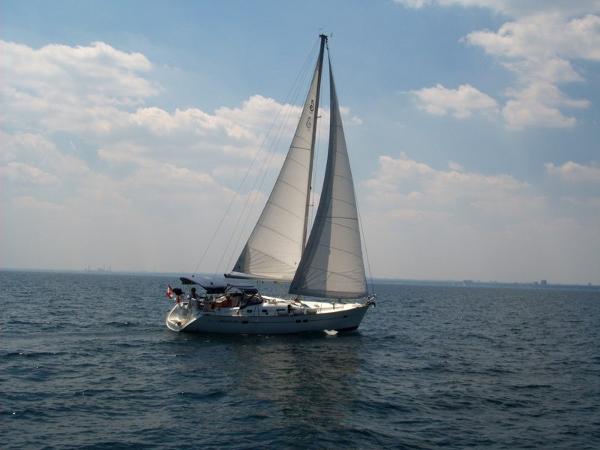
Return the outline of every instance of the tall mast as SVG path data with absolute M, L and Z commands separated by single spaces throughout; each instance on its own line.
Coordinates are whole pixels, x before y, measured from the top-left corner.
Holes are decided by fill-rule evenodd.
M 319 103 L 321 78 L 322 73 L 324 50 L 327 40 L 327 35 L 321 33 L 320 38 L 320 49 L 318 59 L 318 76 L 316 93 L 315 108 L 313 122 L 312 137 L 310 151 L 310 158 L 307 193 L 305 212 L 303 235 L 302 244 L 303 242 L 303 249 L 306 245 L 307 239 L 307 233 L 309 210 L 311 201 L 312 175 L 313 169 L 314 151 L 316 136 L 317 123 Z

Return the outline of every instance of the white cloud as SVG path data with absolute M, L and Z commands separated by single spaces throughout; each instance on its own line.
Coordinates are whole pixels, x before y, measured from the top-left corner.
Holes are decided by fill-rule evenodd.
M 3 56 L 0 60 L 0 69 L 3 74 L 3 82 L 0 88 L 0 97 L 3 107 L 0 119 L 5 126 L 23 127 L 23 121 L 35 127 L 54 131 L 107 133 L 124 118 L 123 108 L 143 103 L 147 98 L 159 93 L 159 87 L 142 76 L 153 67 L 144 55 L 137 53 L 126 53 L 115 49 L 107 44 L 98 42 L 87 46 L 72 47 L 63 45 L 47 45 L 37 50 L 21 44 L 0 41 L 0 51 Z
M 13 183 L 26 184 L 46 185 L 59 184 L 59 179 L 55 175 L 45 172 L 37 167 L 22 163 L 12 161 L 3 166 L 0 166 L 0 179 L 5 178 L 7 182 Z
M 556 205 L 533 186 L 506 174 L 487 175 L 470 171 L 450 163 L 449 168 L 437 169 L 401 153 L 400 157 L 381 156 L 377 170 L 363 185 L 361 204 L 373 270 L 377 275 L 407 278 L 422 278 L 424 274 L 436 279 L 477 279 L 490 280 L 490 273 L 499 280 L 514 280 L 529 281 L 536 279 L 591 281 L 597 280 L 597 268 L 600 263 L 600 214 L 580 214 L 598 202 L 598 198 L 570 198 L 567 205 Z
M 88 97 L 94 97 L 96 101 L 125 103 L 129 101 L 137 102 L 157 93 L 158 87 L 139 75 L 150 70 L 152 66 L 148 59 L 140 53 L 128 53 L 120 51 L 102 42 L 96 42 L 88 46 L 47 45 L 37 50 L 24 45 L 0 40 L 0 50 L 3 54 L 2 67 L 4 77 L 10 80 L 12 85 L 22 86 L 39 94 L 48 90 L 55 91 L 65 90 L 64 94 L 80 93 Z
M 436 115 L 446 115 L 451 113 L 455 118 L 462 119 L 470 117 L 473 112 L 483 112 L 488 113 L 497 111 L 497 104 L 495 100 L 472 86 L 468 85 L 461 85 L 456 89 L 450 89 L 446 88 L 439 83 L 436 86 L 413 91 L 411 92 L 417 100 L 418 106 L 429 113 Z
M 589 106 L 589 101 L 582 99 L 570 99 L 558 87 L 559 83 L 584 81 L 583 77 L 573 67 L 570 60 L 583 59 L 598 61 L 600 57 L 600 16 L 591 15 L 571 19 L 557 12 L 530 15 L 513 22 L 505 23 L 497 32 L 479 31 L 471 33 L 467 36 L 466 41 L 482 48 L 488 53 L 500 59 L 506 67 L 517 75 L 521 88 L 510 89 L 507 93 L 510 98 L 503 109 L 503 115 L 509 127 L 518 129 L 530 126 L 555 127 L 573 127 L 576 123 L 575 117 L 566 115 L 563 110 L 573 108 L 585 108 Z
M 495 12 L 504 14 L 515 17 L 538 13 L 542 9 L 547 12 L 555 12 L 567 14 L 583 14 L 591 12 L 600 12 L 600 1 L 596 0 L 578 0 L 576 1 L 568 0 L 462 0 L 393 0 L 397 3 L 409 8 L 419 9 L 425 6 L 438 5 L 447 7 L 451 6 L 476 7 L 489 9 Z
M 0 129 L 0 141 L 3 145 L 0 149 L 0 163 L 22 162 L 32 166 L 44 168 L 44 170 L 63 177 L 83 177 L 87 176 L 89 172 L 89 168 L 84 161 L 66 152 L 61 151 L 52 141 L 41 135 L 28 132 L 22 132 L 6 133 Z
M 569 61 L 559 58 L 549 57 L 551 58 L 533 58 L 508 61 L 503 61 L 503 66 L 515 73 L 524 81 L 531 80 L 536 80 L 548 83 L 573 82 L 584 81 L 583 77 L 577 72 L 573 68 Z
M 432 3 L 431 0 L 394 0 L 395 2 L 403 5 L 409 8 L 418 9 L 422 8 L 423 7 Z
M 402 154 L 399 158 L 380 156 L 378 172 L 364 184 L 369 190 L 369 202 L 389 211 L 401 210 L 401 216 L 407 210 L 416 213 L 413 217 L 425 217 L 432 213 L 436 216 L 442 213 L 449 216 L 462 215 L 475 215 L 488 214 L 502 218 L 513 215 L 521 209 L 539 206 L 540 198 L 529 192 L 529 185 L 508 175 L 485 175 L 469 172 L 454 163 L 450 165 L 449 170 L 437 170 L 426 164 L 413 160 Z
M 458 163 L 451 161 L 449 162 L 448 163 L 448 168 L 454 171 L 456 171 L 460 172 L 464 171 L 464 167 Z
M 520 90 L 509 90 L 508 95 L 512 98 L 505 104 L 502 113 L 509 128 L 520 129 L 530 126 L 563 128 L 575 126 L 576 118 L 567 116 L 560 111 L 564 108 L 587 108 L 591 102 L 584 100 L 576 100 L 568 98 L 553 84 L 541 81 L 532 82 L 526 87 Z
M 570 19 L 558 13 L 541 13 L 521 18 L 515 21 L 503 24 L 497 32 L 483 30 L 470 33 L 465 39 L 470 43 L 481 47 L 490 55 L 512 58 L 523 58 L 534 61 L 559 60 L 555 58 L 600 60 L 600 17 L 595 15 L 587 15 L 583 17 Z
M 557 166 L 552 163 L 545 163 L 546 172 L 550 175 L 571 183 L 600 183 L 600 165 L 596 164 L 586 165 L 576 163 L 572 161 L 568 161 L 561 165 Z
M 525 0 L 432 0 L 415 2 L 399 1 L 406 6 L 416 8 L 435 4 L 443 6 L 483 7 L 516 18 L 503 24 L 497 31 L 481 30 L 469 33 L 463 41 L 481 48 L 516 75 L 516 86 L 507 90 L 508 99 L 502 109 L 502 114 L 509 128 L 520 129 L 531 127 L 553 127 L 562 128 L 576 126 L 577 120 L 569 110 L 589 107 L 588 99 L 571 99 L 559 88 L 559 84 L 585 81 L 584 76 L 574 67 L 573 62 L 579 60 L 600 61 L 600 1 L 581 1 L 575 2 L 556 0 L 542 2 Z M 432 113 L 443 113 L 444 109 L 434 104 L 425 109 Z
M 350 108 L 344 106 L 340 106 L 340 113 L 343 119 L 344 125 L 349 126 L 358 125 L 362 125 L 363 122 L 361 118 L 352 114 Z M 320 113 L 324 124 L 329 122 L 329 111 L 325 109 L 326 117 L 321 114 L 321 110 Z
M 212 112 L 195 107 L 166 110 L 150 102 L 162 88 L 152 81 L 152 64 L 143 54 L 123 52 L 103 43 L 81 46 L 49 45 L 36 49 L 20 44 L 0 41 L 2 81 L 0 88 L 0 174 L 2 185 L 0 199 L 3 209 L 3 232 L 0 236 L 1 264 L 10 266 L 79 268 L 117 261 L 112 268 L 158 270 L 191 270 L 244 176 L 249 171 L 247 179 L 233 205 L 234 216 L 247 201 L 254 201 L 247 224 L 251 223 L 265 197 L 270 177 L 274 177 L 293 134 L 300 107 L 259 95 L 251 96 L 239 105 L 221 107 Z M 224 249 L 236 220 L 226 220 L 214 249 Z M 201 270 L 212 269 L 221 254 L 209 254 Z M 349 123 L 358 125 L 361 121 L 346 108 L 341 112 Z M 329 113 L 323 108 L 320 126 L 327 127 Z M 269 131 L 275 117 L 277 126 Z

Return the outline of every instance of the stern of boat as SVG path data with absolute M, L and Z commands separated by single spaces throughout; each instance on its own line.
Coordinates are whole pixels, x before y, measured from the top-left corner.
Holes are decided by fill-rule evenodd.
M 168 328 L 173 331 L 178 332 L 182 331 L 189 325 L 196 320 L 196 316 L 193 312 L 193 309 L 187 304 L 176 304 L 170 311 L 167 315 L 165 323 Z

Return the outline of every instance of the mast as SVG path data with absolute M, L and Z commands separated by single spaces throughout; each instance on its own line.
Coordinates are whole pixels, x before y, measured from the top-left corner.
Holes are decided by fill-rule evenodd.
M 310 149 L 310 160 L 309 167 L 307 191 L 305 211 L 304 224 L 302 242 L 302 247 L 303 251 L 307 242 L 307 232 L 309 211 L 311 198 L 313 165 L 314 157 L 314 151 L 316 136 L 317 123 L 319 103 L 321 78 L 322 73 L 324 50 L 328 37 L 324 34 L 320 34 L 320 49 L 318 59 L 318 69 L 317 82 L 315 106 L 314 117 L 313 121 L 314 125 L 312 131 L 312 137 Z

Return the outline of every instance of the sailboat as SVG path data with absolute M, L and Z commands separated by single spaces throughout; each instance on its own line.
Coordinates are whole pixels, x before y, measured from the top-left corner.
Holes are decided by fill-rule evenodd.
M 328 37 L 320 34 L 320 49 L 308 92 L 292 142 L 272 191 L 258 220 L 231 272 L 225 275 L 231 282 L 216 284 L 181 278 L 183 284 L 199 284 L 205 291 L 204 295 L 187 297 L 177 288 L 177 302 L 167 315 L 166 324 L 170 330 L 181 332 L 231 333 L 236 334 L 282 334 L 334 330 L 340 332 L 357 330 L 368 308 L 375 303 L 374 296 L 369 296 L 362 250 L 360 228 L 353 181 L 331 64 L 331 59 L 328 52 L 330 91 L 330 128 L 327 161 L 320 201 L 310 233 L 307 238 L 315 142 L 324 54 Z M 264 295 L 254 287 L 234 282 L 235 278 L 289 282 L 289 299 Z

